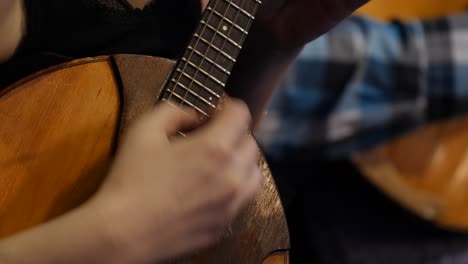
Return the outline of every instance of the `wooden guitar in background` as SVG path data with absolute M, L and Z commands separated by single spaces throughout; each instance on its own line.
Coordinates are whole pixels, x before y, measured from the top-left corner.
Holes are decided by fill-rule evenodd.
M 442 228 L 462 232 L 468 232 L 468 118 L 461 117 L 444 122 L 435 123 L 411 132 L 406 135 L 391 141 L 365 153 L 355 154 L 353 160 L 365 177 L 393 199 L 412 212 Z M 432 0 L 394 0 L 390 1 L 382 0 L 374 0 L 360 10 L 357 14 L 366 14 L 383 21 L 395 18 L 406 20 L 416 18 L 427 18 L 452 14 L 468 8 L 468 0 L 452 0 L 448 1 Z
M 85 58 L 46 69 L 20 81 L 0 92 L 0 238 L 40 224 L 71 210 L 85 201 L 96 191 L 104 177 L 118 145 L 119 136 L 133 120 L 161 100 L 171 102 L 174 106 L 185 105 L 193 108 L 203 116 L 209 116 L 219 108 L 225 95 L 223 89 L 240 51 L 261 2 L 257 0 L 211 0 L 203 14 L 201 20 L 182 57 L 177 61 L 147 56 L 121 55 Z M 257 196 L 226 231 L 221 241 L 212 247 L 174 262 L 180 263 L 233 264 L 288 263 L 289 235 L 281 201 L 267 164 L 259 150 L 258 165 L 263 172 L 264 183 Z

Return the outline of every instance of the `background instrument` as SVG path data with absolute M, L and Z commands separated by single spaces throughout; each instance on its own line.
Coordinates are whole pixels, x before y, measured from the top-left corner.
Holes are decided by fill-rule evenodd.
M 396 18 L 408 21 L 412 19 L 428 19 L 440 16 L 448 15 L 463 11 L 468 8 L 468 1 L 464 0 L 449 0 L 445 1 L 435 0 L 414 0 L 410 1 L 396 0 L 392 1 L 380 0 L 371 0 L 369 3 L 357 10 L 356 14 L 368 15 L 381 21 L 389 21 Z
M 148 56 L 126 55 L 105 56 L 80 59 L 43 70 L 9 87 L 0 93 L 0 237 L 4 237 L 44 222 L 62 214 L 86 201 L 98 188 L 104 177 L 118 144 L 119 135 L 141 114 L 162 99 L 176 105 L 185 105 L 193 108 L 203 116 L 209 116 L 219 108 L 225 94 L 223 89 L 249 30 L 255 14 L 260 7 L 260 0 L 212 0 L 209 4 L 183 55 L 177 62 Z M 267 164 L 259 150 L 259 164 L 264 176 L 264 183 L 258 195 L 227 230 L 220 242 L 210 248 L 175 261 L 179 263 L 263 263 L 288 263 L 289 233 L 280 198 Z
M 353 160 L 365 177 L 376 186 L 394 200 L 415 214 L 433 223 L 441 228 L 464 232 L 468 231 L 468 136 L 465 132 L 468 128 L 468 118 L 462 117 L 442 122 L 438 122 L 416 130 L 364 153 L 355 154 Z M 387 21 L 394 18 L 405 20 L 416 18 L 429 18 L 439 16 L 448 15 L 465 10 L 468 6 L 468 0 L 458 0 L 443 1 L 435 0 L 415 0 L 411 1 L 397 0 L 392 1 L 378 0 L 373 0 L 356 13 L 371 16 L 382 21 Z

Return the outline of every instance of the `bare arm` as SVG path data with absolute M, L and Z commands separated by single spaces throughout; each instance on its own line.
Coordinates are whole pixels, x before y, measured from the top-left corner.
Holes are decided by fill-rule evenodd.
M 17 48 L 24 34 L 25 30 L 25 18 L 23 10 L 23 4 L 22 0 L 0 0 L 0 63 L 5 61 L 13 55 Z
M 115 249 L 110 237 L 110 233 L 106 233 L 106 221 L 110 221 L 103 216 L 100 216 L 101 211 L 87 205 L 64 216 L 48 223 L 38 228 L 31 229 L 27 231 L 0 241 L 0 263 L 9 264 L 48 263 L 52 264 L 57 263 L 109 263 L 111 259 L 120 259 L 121 263 L 125 263 L 125 254 L 116 254 L 123 251 Z
M 43 225 L 32 228 L 22 233 L 0 240 L 0 264 L 88 264 L 113 263 L 118 264 L 157 263 L 201 249 L 218 240 L 223 235 L 224 227 L 233 220 L 239 210 L 254 196 L 262 181 L 262 176 L 257 167 L 257 152 L 256 143 L 245 131 L 251 120 L 247 107 L 242 102 L 228 101 L 221 112 L 203 126 L 191 132 L 188 138 L 174 138 L 178 131 L 200 125 L 195 111 L 184 112 L 168 105 L 161 104 L 144 116 L 128 130 L 114 163 L 100 190 L 87 202 L 79 208 Z

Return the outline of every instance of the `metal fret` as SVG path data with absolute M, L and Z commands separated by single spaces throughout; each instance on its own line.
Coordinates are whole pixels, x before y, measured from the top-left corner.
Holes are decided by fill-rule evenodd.
M 225 21 L 227 22 L 246 35 L 248 35 L 248 32 L 240 26 L 235 23 L 218 12 L 210 7 L 207 7 L 208 11 L 209 10 L 221 18 Z
M 211 43 L 203 38 L 199 35 L 195 33 L 194 36 L 195 37 L 199 39 L 209 46 L 216 50 L 217 51 L 225 57 L 234 63 L 237 61 L 228 54 L 223 51 L 222 50 Z
M 183 71 L 181 69 L 177 68 L 176 71 L 180 73 L 194 82 L 198 85 L 202 87 L 209 92 L 215 96 L 219 99 L 220 97 L 220 95 L 213 91 L 209 88 L 204 85 L 200 82 L 198 81 L 194 78 Z
M 249 29 L 254 19 L 262 0 L 216 0 L 220 2 L 210 1 L 199 23 L 199 28 L 192 36 L 191 40 L 168 82 L 166 84 L 162 100 L 168 102 L 173 106 L 180 106 L 185 105 L 189 106 L 204 116 L 208 117 L 212 114 L 212 110 L 216 110 L 228 78 L 242 48 Z
M 161 100 L 166 103 L 172 107 L 176 108 L 176 109 L 180 110 L 180 107 L 172 103 L 169 99 L 165 98 L 162 98 Z
M 243 47 L 236 42 L 216 29 L 205 22 L 206 21 L 201 20 L 201 24 L 205 25 L 212 30 L 216 32 L 214 33 L 219 35 L 228 41 L 239 49 L 243 49 L 241 48 Z
M 237 9 L 241 12 L 248 17 L 253 20 L 255 19 L 255 17 L 245 10 L 236 4 L 231 1 L 232 0 L 223 0 L 225 1 L 229 3 L 229 4 Z
M 229 71 L 212 60 L 208 57 L 209 56 L 204 55 L 195 49 L 191 46 L 189 44 L 188 49 L 193 51 L 193 52 L 202 57 L 206 60 L 211 64 L 215 66 L 220 70 L 225 73 L 225 74 L 230 75 L 230 71 Z
M 176 97 L 184 103 L 185 103 L 192 107 L 202 114 L 206 116 L 210 116 L 208 114 L 201 109 L 190 102 L 184 99 L 184 98 L 173 91 L 172 92 L 169 88 L 168 91 L 171 95 Z
M 208 73 L 200 67 L 197 66 L 190 61 L 189 62 L 186 58 L 182 57 L 182 61 L 186 62 L 187 63 L 193 67 L 195 67 L 198 71 L 202 73 L 209 78 L 223 87 L 225 86 L 225 84 L 210 74 Z
M 181 83 L 174 79 L 171 79 L 171 83 L 172 82 L 176 85 L 177 85 L 193 95 L 202 101 L 206 104 L 212 107 L 212 108 L 216 108 L 216 106 L 211 103 L 204 98 L 187 87 Z M 170 89 L 166 89 L 170 92 L 172 91 Z

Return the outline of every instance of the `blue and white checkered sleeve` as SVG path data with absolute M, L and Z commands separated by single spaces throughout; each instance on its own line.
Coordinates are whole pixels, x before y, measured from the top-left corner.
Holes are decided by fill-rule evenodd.
M 292 66 L 288 74 L 274 96 L 269 113 L 258 132 L 257 136 L 266 154 L 272 158 L 311 158 L 315 156 L 343 157 L 351 153 L 375 146 L 434 119 L 447 110 L 448 105 L 437 108 L 448 96 L 463 101 L 468 90 L 468 86 L 462 87 L 468 75 L 462 73 L 468 59 L 468 52 L 462 47 L 468 47 L 468 34 L 464 33 L 468 25 L 468 16 L 463 14 L 445 19 L 426 21 L 415 21 L 408 23 L 381 23 L 365 17 L 353 17 L 344 21 L 333 30 L 308 44 Z M 445 38 L 451 40 L 451 45 L 447 47 Z M 460 109 L 456 109 L 449 114 L 460 113 Z M 447 78 L 453 80 L 453 85 L 446 82 Z M 447 56 L 455 52 L 457 56 Z M 454 90 L 446 90 L 451 86 Z M 444 82 L 445 90 L 441 89 Z
M 426 122 L 449 119 L 466 113 L 468 109 L 468 13 L 461 13 L 446 18 L 442 18 L 424 23 L 424 27 L 426 39 L 427 53 L 427 94 L 425 118 Z

